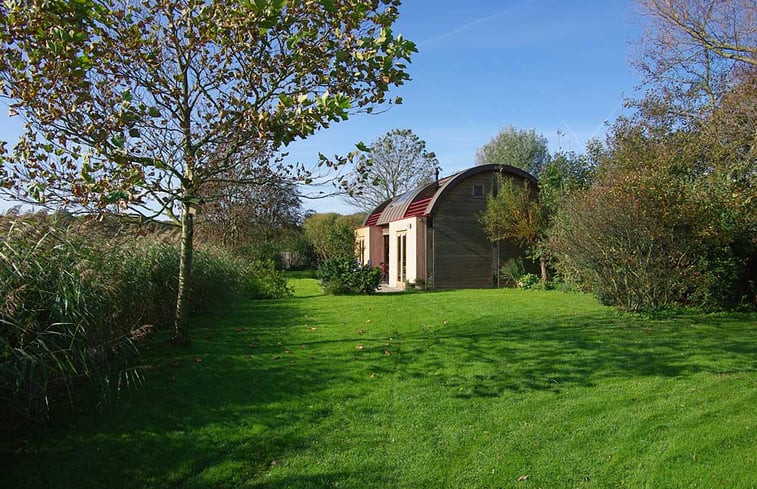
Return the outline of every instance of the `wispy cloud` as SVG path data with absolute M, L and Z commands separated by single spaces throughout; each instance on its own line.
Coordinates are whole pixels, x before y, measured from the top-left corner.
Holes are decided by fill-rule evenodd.
M 448 31 L 423 40 L 418 43 L 418 47 L 425 47 L 446 39 L 451 38 L 457 35 L 465 32 L 478 25 L 483 24 L 498 18 L 502 17 L 511 12 L 518 9 L 527 4 L 532 3 L 532 0 L 528 0 L 514 5 L 511 5 L 507 8 L 491 14 L 477 18 Z

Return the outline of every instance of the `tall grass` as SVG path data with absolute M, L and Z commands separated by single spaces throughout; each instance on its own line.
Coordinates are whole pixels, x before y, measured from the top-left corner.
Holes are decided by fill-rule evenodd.
M 176 299 L 179 254 L 176 246 L 154 238 L 118 234 L 109 229 L 63 216 L 37 215 L 0 219 L 0 417 L 7 424 L 49 414 L 51 403 L 63 398 L 73 399 L 73 389 L 85 381 L 96 386 L 102 401 L 122 388 L 142 382 L 136 365 L 137 343 L 150 329 L 165 327 L 171 323 Z M 288 295 L 284 277 L 260 264 L 251 264 L 220 250 L 211 248 L 196 251 L 194 262 L 191 301 L 193 310 L 197 312 L 244 295 L 250 297 Z M 273 283 L 280 287 L 262 288 Z

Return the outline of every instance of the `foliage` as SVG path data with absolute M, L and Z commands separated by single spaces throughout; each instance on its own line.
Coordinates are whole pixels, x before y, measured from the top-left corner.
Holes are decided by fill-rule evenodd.
M 48 215 L 0 217 L 0 298 L 0 410 L 11 420 L 46 415 L 50 407 L 85 380 L 97 386 L 103 399 L 124 387 L 140 381 L 140 371 L 135 367 L 136 353 L 135 343 L 154 327 L 161 329 L 170 324 L 175 306 L 179 252 L 176 246 L 150 238 L 141 238 L 115 233 L 100 225 L 61 215 Z M 206 310 L 240 296 L 279 297 L 289 295 L 281 275 L 268 264 L 248 264 L 226 252 L 208 248 L 199 250 L 193 266 L 195 278 L 191 292 L 193 311 Z
M 319 263 L 332 258 L 355 258 L 355 238 L 354 231 L 363 221 L 365 215 L 359 214 L 344 216 L 334 213 L 325 213 L 323 214 L 314 214 L 305 219 L 303 226 L 303 230 L 315 253 Z
M 285 180 L 273 174 L 267 174 L 259 176 L 259 183 L 243 185 L 219 184 L 213 186 L 208 193 L 215 196 L 204 207 L 202 215 L 197 223 L 198 233 L 200 240 L 213 243 L 232 251 L 258 259 L 280 261 L 282 252 L 290 251 L 301 232 L 299 228 L 304 217 L 301 198 L 295 184 L 290 180 Z
M 365 183 L 347 196 L 347 201 L 365 212 L 369 212 L 384 202 L 408 191 L 432 182 L 439 169 L 439 163 L 434 153 L 426 151 L 426 143 L 408 129 L 395 129 L 388 132 L 370 145 L 367 153 L 362 153 L 359 157 L 359 174 L 354 175 L 354 179 Z
M 547 219 L 551 220 L 565 201 L 574 193 L 590 186 L 593 180 L 594 166 L 587 155 L 579 155 L 572 152 L 558 152 L 552 156 L 539 173 L 539 202 L 542 207 Z
M 753 429 L 757 424 L 754 355 L 757 334 L 755 313 L 681 314 L 659 318 L 619 313 L 598 303 L 590 295 L 518 290 L 460 290 L 421 294 L 377 294 L 369 296 L 323 296 L 315 279 L 292 279 L 296 301 L 250 301 L 230 305 L 221 311 L 193 319 L 194 340 L 187 349 L 175 350 L 156 335 L 144 355 L 148 380 L 143 387 L 104 413 L 79 412 L 53 425 L 0 437 L 3 454 L 0 487 L 12 488 L 142 489 L 163 487 L 372 488 L 494 488 L 655 487 L 673 489 L 718 486 L 747 489 L 756 478 Z
M 376 291 L 379 286 L 382 274 L 380 269 L 361 265 L 352 257 L 326 259 L 319 267 L 317 271 L 317 276 L 327 294 L 334 295 L 357 294 L 370 294 Z
M 162 215 L 182 226 L 174 341 L 188 341 L 187 319 L 191 274 L 194 216 L 209 197 L 208 192 L 216 183 L 260 184 L 260 174 L 286 175 L 309 184 L 313 173 L 301 165 L 288 165 L 278 151 L 283 146 L 357 113 L 388 105 L 388 91 L 410 79 L 405 68 L 416 45 L 391 31 L 398 16 L 399 1 L 337 0 L 310 2 L 260 1 L 229 2 L 200 0 L 123 2 L 119 0 L 56 2 L 34 0 L 26 2 L 4 2 L 0 7 L 0 94 L 10 100 L 11 113 L 25 117 L 27 132 L 10 152 L 0 143 L 2 185 L 19 198 L 40 202 L 70 204 L 100 211 L 136 212 L 148 218 Z M 319 165 L 329 167 L 341 164 L 322 157 Z
M 506 286 L 516 286 L 520 278 L 526 274 L 526 270 L 524 262 L 520 256 L 516 258 L 511 258 L 500 268 L 500 275 Z
M 509 125 L 501 131 L 486 144 L 477 150 L 476 161 L 477 165 L 494 164 L 504 164 L 520 168 L 534 175 L 538 176 L 541 170 L 549 160 L 549 153 L 547 145 L 547 139 L 542 135 L 536 134 L 535 130 L 521 130 Z
M 642 112 L 636 119 L 619 119 L 611 133 L 607 150 L 598 170 L 598 178 L 593 187 L 567 205 L 553 230 L 550 247 L 559 258 L 558 267 L 563 274 L 597 292 L 604 301 L 632 310 L 667 307 L 678 304 L 694 304 L 709 308 L 721 308 L 753 303 L 755 294 L 754 271 L 756 216 L 753 208 L 755 176 L 753 170 L 755 143 L 754 121 L 747 116 L 754 108 L 754 89 L 741 85 L 736 100 L 723 99 L 723 104 L 708 119 L 671 128 L 665 112 L 660 117 Z
M 540 278 L 536 275 L 531 273 L 527 273 L 520 277 L 519 278 L 516 284 L 518 288 L 527 289 L 532 289 L 537 287 L 540 282 Z
M 277 269 L 273 261 L 269 260 L 267 261 L 254 261 L 247 267 L 246 274 L 249 281 L 247 285 L 249 289 L 245 291 L 247 296 L 258 299 L 276 299 L 292 297 L 294 292 L 288 285 L 285 273 Z
M 487 196 L 486 208 L 478 217 L 487 236 L 493 241 L 512 239 L 521 246 L 528 249 L 530 255 L 540 260 L 542 280 L 547 281 L 546 258 L 542 244 L 548 225 L 547 217 L 538 197 L 537 190 L 532 187 L 529 181 L 522 181 L 499 175 L 497 182 L 497 193 Z

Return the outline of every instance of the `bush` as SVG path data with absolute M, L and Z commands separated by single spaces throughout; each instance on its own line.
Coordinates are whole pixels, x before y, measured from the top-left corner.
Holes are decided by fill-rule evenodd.
M 531 289 L 536 288 L 536 286 L 540 284 L 540 278 L 536 275 L 531 273 L 527 273 L 519 278 L 517 282 L 517 287 L 524 289 Z
M 513 287 L 517 285 L 520 280 L 520 278 L 526 274 L 526 269 L 522 258 L 511 258 L 500 268 L 500 273 L 504 283 L 504 285 Z
M 337 295 L 352 294 L 369 294 L 375 292 L 379 285 L 381 278 L 381 269 L 359 265 L 354 258 L 346 257 L 325 260 L 318 269 L 317 276 L 327 294 Z
M 277 270 L 274 262 L 270 260 L 265 261 L 254 261 L 248 265 L 246 273 L 248 279 L 246 294 L 253 298 L 264 299 L 269 299 L 284 298 L 293 296 L 293 289 L 288 286 L 286 277 L 283 271 Z

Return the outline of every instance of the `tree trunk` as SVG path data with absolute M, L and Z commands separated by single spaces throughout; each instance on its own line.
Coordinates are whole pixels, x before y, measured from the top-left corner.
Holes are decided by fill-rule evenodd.
M 542 283 L 546 283 L 548 278 L 547 273 L 547 261 L 545 256 L 541 256 L 540 258 L 541 280 Z
M 193 247 L 193 215 L 190 213 L 189 204 L 185 202 L 182 205 L 182 211 L 181 222 L 182 228 L 178 282 L 178 289 L 175 316 L 173 335 L 173 342 L 176 344 L 185 344 L 189 342 L 188 327 L 189 295 L 191 284 L 192 261 Z

